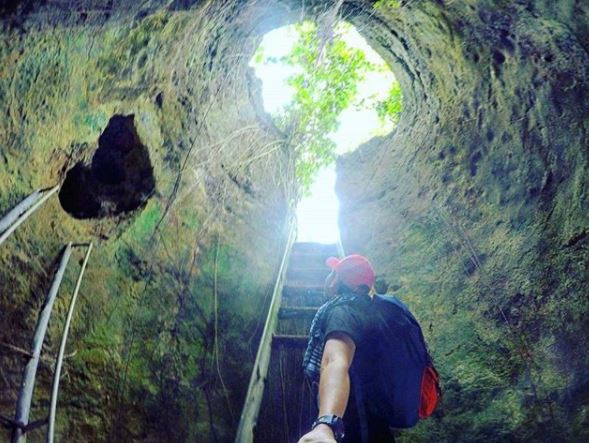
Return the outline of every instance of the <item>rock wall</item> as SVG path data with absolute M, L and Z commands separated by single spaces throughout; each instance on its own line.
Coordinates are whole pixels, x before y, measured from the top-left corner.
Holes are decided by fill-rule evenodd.
M 339 161 L 337 191 L 341 204 L 340 221 L 345 252 L 360 252 L 370 256 L 392 291 L 408 302 L 422 323 L 444 383 L 444 405 L 435 419 L 420 424 L 411 436 L 429 441 L 581 441 L 587 438 L 588 361 L 582 345 L 587 339 L 587 285 L 589 281 L 588 116 L 589 9 L 583 2 L 503 1 L 408 1 L 399 8 L 380 8 L 373 16 L 359 8 L 359 29 L 391 64 L 402 83 L 406 106 L 398 128 L 387 137 L 373 140 Z
M 63 184 L 58 198 L 54 197 L 0 247 L 0 342 L 28 350 L 37 317 L 64 243 L 93 241 L 95 245 L 71 331 L 58 406 L 57 437 L 59 441 L 230 441 L 238 418 L 276 272 L 283 253 L 294 190 L 290 157 L 261 108 L 259 86 L 247 65 L 262 35 L 253 31 L 246 13 L 234 2 L 205 2 L 194 5 L 143 4 L 142 8 L 122 2 L 73 2 L 49 1 L 40 6 L 24 1 L 3 16 L 0 56 L 0 147 L 0 212 L 4 212 L 36 188 Z M 83 250 L 76 250 L 55 306 L 43 352 L 30 420 L 46 416 L 53 362 Z M 0 350 L 0 413 L 12 417 L 25 358 L 3 346 Z M 31 434 L 30 440 L 42 439 L 42 429 Z
M 0 341 L 26 349 L 60 250 L 67 240 L 96 242 L 70 339 L 59 403 L 58 437 L 65 441 L 231 441 L 259 335 L 261 318 L 284 242 L 289 203 L 294 201 L 291 159 L 260 105 L 259 87 L 247 65 L 264 31 L 301 19 L 318 17 L 337 2 L 288 0 L 135 2 L 96 0 L 23 2 L 1 5 L 0 86 L 0 213 L 38 187 L 70 183 L 0 247 Z M 400 441 L 582 441 L 587 439 L 587 324 L 588 244 L 587 49 L 589 45 L 587 6 L 581 1 L 426 0 L 372 1 L 347 0 L 341 10 L 395 70 L 404 90 L 405 112 L 394 134 L 373 140 L 338 162 L 342 236 L 346 251 L 367 253 L 395 293 L 409 303 L 422 323 L 444 382 L 444 405 L 434 418 L 401 435 Z M 81 253 L 77 251 L 55 308 L 41 363 L 32 419 L 45 415 L 54 354 Z M 23 359 L 2 347 L 0 354 L 0 413 L 12 415 Z

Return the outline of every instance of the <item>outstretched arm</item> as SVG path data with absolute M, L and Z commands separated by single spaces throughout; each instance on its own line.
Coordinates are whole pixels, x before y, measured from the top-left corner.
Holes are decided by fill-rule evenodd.
M 347 334 L 335 332 L 330 334 L 325 345 L 322 359 L 319 392 L 319 416 L 332 414 L 343 417 L 349 397 L 350 387 L 349 369 L 353 359 L 355 350 L 355 344 Z M 330 443 L 335 442 L 333 432 L 329 426 L 321 424 L 300 439 L 298 443 Z

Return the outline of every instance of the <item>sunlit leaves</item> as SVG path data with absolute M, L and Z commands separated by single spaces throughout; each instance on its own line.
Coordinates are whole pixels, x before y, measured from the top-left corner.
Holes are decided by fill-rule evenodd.
M 316 23 L 304 22 L 289 27 L 289 37 L 282 37 L 284 51 L 277 51 L 278 42 L 274 41 L 267 46 L 261 45 L 253 59 L 253 66 L 274 65 L 269 71 L 275 76 L 284 75 L 287 79 L 281 90 L 269 93 L 270 110 L 277 126 L 285 134 L 286 147 L 295 154 L 297 180 L 304 194 L 308 190 L 318 170 L 334 161 L 336 149 L 340 152 L 354 147 L 371 136 L 388 134 L 397 123 L 402 106 L 400 88 L 393 89 L 387 97 L 390 86 L 395 80 L 386 63 L 374 53 L 349 24 L 341 23 L 331 29 L 318 29 Z M 339 127 L 339 121 L 350 120 L 350 115 L 358 115 L 362 112 L 368 112 L 361 119 L 364 123 L 358 127 Z M 281 94 L 288 98 L 289 102 L 274 106 Z M 366 137 L 362 141 L 356 134 L 366 132 Z M 345 142 L 342 134 L 351 134 L 351 139 Z
M 357 93 L 357 86 L 371 66 L 361 50 L 351 48 L 339 36 L 327 41 L 320 39 L 316 25 L 308 21 L 295 26 L 299 39 L 290 52 L 282 61 L 294 67 L 298 67 L 298 72 L 289 78 L 288 83 L 295 90 L 292 102 L 286 107 L 284 113 L 278 117 L 278 125 L 289 137 L 289 144 L 296 152 L 296 176 L 304 191 L 308 190 L 315 174 L 320 168 L 332 162 L 335 157 L 335 143 L 327 136 L 338 128 L 338 116 L 350 105 Z
M 254 55 L 254 62 L 257 64 L 259 64 L 263 63 L 265 57 L 263 44 L 262 46 L 261 44 L 257 49 Z
M 385 8 L 394 9 L 399 8 L 401 7 L 400 0 L 379 0 L 375 2 L 374 7 L 376 9 L 380 9 Z
M 378 103 L 376 109 L 379 117 L 383 120 L 387 120 L 393 123 L 398 123 L 403 108 L 402 93 L 399 82 L 394 82 L 390 90 L 386 99 Z

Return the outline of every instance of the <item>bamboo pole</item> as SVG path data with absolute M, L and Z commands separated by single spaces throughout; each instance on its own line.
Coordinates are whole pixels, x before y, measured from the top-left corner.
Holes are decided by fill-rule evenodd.
M 283 284 L 286 277 L 287 265 L 293 243 L 296 237 L 296 229 L 294 223 L 290 227 L 289 236 L 275 285 L 268 314 L 262 335 L 250 381 L 235 440 L 235 443 L 249 443 L 253 442 L 254 433 L 254 428 L 256 424 L 260 408 L 269 366 L 272 347 L 272 337 L 278 322 L 278 312 L 281 305 Z
M 0 221 L 0 232 L 3 232 L 13 224 L 16 219 L 38 200 L 42 195 L 41 190 L 36 190 L 20 202 L 6 214 L 2 218 Z
M 48 428 L 46 442 L 49 443 L 53 443 L 54 439 L 54 429 L 59 383 L 63 359 L 70 325 L 79 291 L 84 273 L 93 247 L 93 243 L 89 243 L 87 251 L 83 263 L 80 270 L 74 291 L 70 303 L 62 336 L 58 355 L 55 366 L 52 390 L 48 423 Z
M 59 188 L 59 186 L 54 186 L 53 188 L 42 190 L 38 190 L 31 194 L 18 204 L 0 220 L 0 244 L 2 244 L 19 225 L 26 220 L 29 216 L 52 196 Z
M 70 241 L 65 248 L 62 254 L 60 263 L 55 275 L 50 289 L 45 302 L 38 319 L 32 346 L 31 355 L 23 373 L 21 388 L 17 402 L 17 407 L 14 420 L 17 425 L 13 430 L 12 437 L 12 443 L 21 443 L 24 432 L 24 428 L 28 423 L 30 408 L 34 386 L 36 373 L 42 347 L 51 311 L 61 283 L 64 273 L 71 255 L 72 244 Z

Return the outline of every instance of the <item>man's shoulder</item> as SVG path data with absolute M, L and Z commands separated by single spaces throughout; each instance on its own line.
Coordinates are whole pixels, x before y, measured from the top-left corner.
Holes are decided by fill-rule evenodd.
M 356 344 L 358 346 L 363 339 L 366 330 L 370 324 L 370 312 L 362 307 L 362 303 L 355 298 L 349 298 L 347 299 L 342 299 L 338 302 L 331 305 L 325 314 L 325 318 L 323 324 L 324 331 L 326 335 L 335 332 L 343 332 L 349 335 Z
M 339 303 L 335 303 L 326 309 L 326 318 L 330 318 L 350 315 L 358 313 L 358 307 L 354 303 L 354 301 L 346 300 Z

